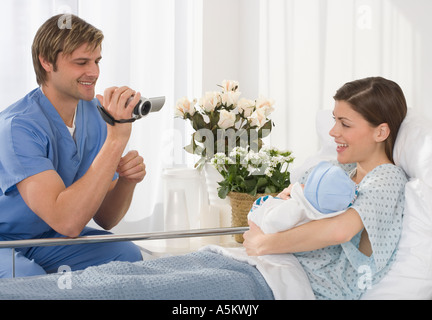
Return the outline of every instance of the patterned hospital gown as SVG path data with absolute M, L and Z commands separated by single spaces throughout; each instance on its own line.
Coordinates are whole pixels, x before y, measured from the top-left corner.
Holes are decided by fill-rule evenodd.
M 359 184 L 359 194 L 352 208 L 358 212 L 367 231 L 372 248 L 373 253 L 369 258 L 358 250 L 362 231 L 360 232 L 350 241 L 341 245 L 332 246 L 308 252 L 297 253 L 296 256 L 308 275 L 313 290 L 317 299 L 359 299 L 365 291 L 376 283 L 386 274 L 395 258 L 402 229 L 402 219 L 404 207 L 404 189 L 407 179 L 403 170 L 391 164 L 384 164 L 371 171 Z M 341 166 L 351 174 L 355 171 L 355 166 Z M 300 179 L 300 183 L 305 183 L 310 170 Z

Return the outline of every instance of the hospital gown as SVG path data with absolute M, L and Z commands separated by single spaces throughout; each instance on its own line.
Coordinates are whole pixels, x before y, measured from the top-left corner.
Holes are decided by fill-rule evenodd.
M 404 207 L 404 189 L 407 179 L 402 169 L 390 164 L 385 164 L 374 168 L 360 183 L 358 197 L 353 206 L 360 216 L 369 237 L 373 253 L 369 258 L 358 250 L 362 231 L 357 234 L 352 240 L 346 243 L 308 252 L 297 253 L 296 256 L 308 275 L 311 285 L 317 299 L 359 299 L 365 291 L 370 288 L 376 283 L 387 273 L 395 258 L 402 229 L 402 219 Z M 305 182 L 309 171 L 300 180 L 301 184 Z
M 106 124 L 100 116 L 96 107 L 96 99 L 89 101 L 79 101 L 75 117 L 76 129 L 73 137 L 55 108 L 45 96 L 38 87 L 22 99 L 0 113 L 0 240 L 17 240 L 60 236 L 27 206 L 17 189 L 16 184 L 29 177 L 47 170 L 56 170 L 67 188 L 85 174 L 100 150 L 106 138 Z M 73 269 L 108 262 L 114 259 L 122 259 L 120 255 L 136 258 L 141 257 L 138 248 L 129 243 L 117 244 L 118 248 L 110 245 L 92 246 L 86 249 L 80 246 L 23 248 L 16 254 L 18 275 L 33 275 L 43 273 L 39 265 L 47 272 L 57 272 L 57 268 L 62 264 L 68 264 Z M 0 278 L 10 276 L 11 272 L 10 262 L 11 254 L 10 249 L 0 249 Z M 107 233 L 86 228 L 81 235 Z M 118 177 L 117 172 L 113 179 Z

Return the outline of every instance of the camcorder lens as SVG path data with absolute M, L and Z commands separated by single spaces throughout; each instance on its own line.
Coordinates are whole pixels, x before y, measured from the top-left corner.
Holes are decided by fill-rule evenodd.
M 142 97 L 133 110 L 133 115 L 135 118 L 139 118 L 143 117 L 147 115 L 151 112 L 156 112 L 160 110 L 163 106 L 165 102 L 165 97 L 161 96 L 163 97 L 146 98 Z M 134 98 L 130 97 L 127 102 L 126 105 Z
M 145 100 L 145 101 L 140 100 L 138 104 L 135 107 L 133 111 L 133 114 L 136 116 L 145 116 L 151 111 L 152 107 L 152 105 L 150 101 L 149 100 Z

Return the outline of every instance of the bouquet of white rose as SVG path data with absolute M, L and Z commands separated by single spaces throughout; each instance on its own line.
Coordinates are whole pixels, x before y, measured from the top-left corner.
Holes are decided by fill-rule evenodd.
M 194 166 L 200 168 L 207 162 L 217 153 L 221 153 L 228 155 L 233 148 L 240 147 L 258 152 L 263 145 L 262 138 L 268 135 L 271 131 L 274 124 L 268 117 L 274 110 L 272 100 L 261 97 L 255 100 L 251 100 L 244 98 L 240 98 L 239 85 L 237 81 L 231 81 L 224 80 L 220 86 L 223 90 L 220 92 L 206 92 L 203 97 L 199 100 L 197 106 L 197 100 L 190 101 L 185 96 L 176 102 L 175 116 L 184 119 L 189 119 L 194 130 L 190 145 L 184 147 L 186 151 L 200 156 L 200 158 Z

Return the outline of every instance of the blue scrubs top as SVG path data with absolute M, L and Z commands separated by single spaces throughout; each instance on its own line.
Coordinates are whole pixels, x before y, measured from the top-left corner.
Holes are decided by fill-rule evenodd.
M 0 113 L 0 240 L 25 239 L 43 237 L 43 234 L 52 230 L 46 223 L 30 210 L 21 197 L 16 187 L 17 183 L 35 174 L 48 170 L 55 170 L 61 177 L 66 187 L 68 187 L 84 175 L 100 150 L 106 138 L 107 131 L 106 124 L 102 119 L 97 109 L 97 99 L 90 101 L 79 101 L 75 120 L 76 126 L 74 139 L 71 135 L 62 119 L 55 108 L 42 92 L 40 88 L 34 90 L 22 99 Z

